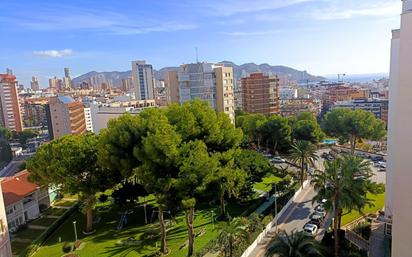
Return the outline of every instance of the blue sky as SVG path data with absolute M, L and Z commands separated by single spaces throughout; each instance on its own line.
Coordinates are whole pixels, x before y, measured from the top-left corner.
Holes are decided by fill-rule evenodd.
M 195 47 L 199 48 L 199 60 L 213 62 L 229 60 L 239 63 L 253 62 L 286 65 L 318 75 L 343 73 L 352 74 L 388 72 L 391 29 L 399 27 L 401 0 L 178 0 L 61 0 L 57 1 L 35 0 L 2 0 L 0 7 L 0 32 L 2 36 L 0 42 L 0 73 L 10 66 L 23 84 L 28 85 L 31 76 L 38 76 L 43 87 L 47 85 L 47 78 L 56 75 L 63 76 L 63 67 L 71 67 L 73 77 L 92 70 L 100 71 L 129 70 L 132 60 L 145 59 L 156 68 L 178 65 L 195 61 Z

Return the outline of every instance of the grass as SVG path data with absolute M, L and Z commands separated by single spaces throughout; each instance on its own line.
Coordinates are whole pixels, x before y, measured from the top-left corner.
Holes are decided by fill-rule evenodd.
M 17 255 L 24 249 L 30 245 L 32 243 L 26 243 L 13 241 L 12 243 L 11 241 L 12 253 L 13 255 Z
M 380 194 L 374 195 L 368 193 L 368 198 L 374 200 L 374 206 L 370 207 L 371 206 L 366 206 L 362 211 L 364 214 L 375 213 L 381 210 L 384 206 L 384 193 Z M 356 211 L 354 211 L 347 213 L 345 211 L 343 212 L 347 214 L 342 215 L 342 220 L 341 222 L 342 226 L 343 226 L 361 217 L 363 215 L 362 214 Z
M 253 186 L 254 189 L 257 190 L 261 191 L 266 192 L 270 191 L 272 188 L 272 184 L 275 183 L 279 182 L 282 179 L 276 176 L 272 175 L 264 178 L 263 178 L 262 182 L 256 183 Z
M 40 218 L 30 222 L 29 225 L 37 225 L 47 227 L 54 223 L 57 219 L 58 218 L 51 218 L 44 217 Z
M 43 214 L 46 215 L 59 216 L 64 215 L 62 214 L 68 210 L 60 208 L 55 208 L 51 207 L 50 208 L 46 210 Z
M 60 256 L 63 254 L 62 249 L 64 242 L 74 242 L 74 234 L 73 221 L 77 220 L 77 225 L 78 236 L 85 244 L 84 248 L 75 252 L 81 257 L 92 257 L 97 256 L 102 257 L 117 256 L 126 257 L 143 256 L 151 253 L 157 250 L 160 243 L 159 239 L 158 224 L 144 224 L 144 216 L 142 207 L 136 207 L 133 214 L 129 215 L 129 223 L 121 230 L 117 230 L 117 226 L 120 219 L 119 208 L 113 205 L 109 212 L 101 213 L 94 213 L 101 218 L 99 223 L 95 225 L 96 232 L 92 235 L 86 236 L 81 232 L 85 225 L 85 215 L 76 211 L 45 243 L 33 257 Z M 218 236 L 218 232 L 214 227 L 217 223 L 212 221 L 211 212 L 213 209 L 215 216 L 218 212 L 218 209 L 210 206 L 200 206 L 196 211 L 196 215 L 194 224 L 196 233 L 202 230 L 207 232 L 195 239 L 195 250 L 199 250 L 207 245 L 207 243 Z M 168 228 L 167 237 L 168 246 L 171 250 L 170 257 L 182 257 L 187 255 L 187 248 L 179 249 L 179 247 L 187 241 L 187 233 L 184 215 L 179 215 L 176 220 L 176 224 Z M 245 207 L 233 204 L 227 206 L 231 216 L 237 216 L 245 210 Z M 129 246 L 125 246 L 117 244 L 122 240 L 126 240 L 132 237 L 141 242 L 141 245 Z M 152 214 L 151 208 L 148 212 L 149 221 Z M 154 238 L 147 238 L 150 234 L 154 235 Z M 168 219 L 169 215 L 165 213 L 165 217 Z
M 70 207 L 74 205 L 75 203 L 75 201 L 60 200 L 56 202 L 55 201 L 54 206 L 66 207 Z
M 17 233 L 16 233 L 15 237 L 18 238 L 23 239 L 27 239 L 34 240 L 42 234 L 45 230 L 41 229 L 32 229 L 28 228 L 24 230 Z

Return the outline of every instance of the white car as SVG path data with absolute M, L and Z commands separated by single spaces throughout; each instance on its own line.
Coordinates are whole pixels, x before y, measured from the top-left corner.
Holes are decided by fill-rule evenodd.
M 280 157 L 276 156 L 277 157 L 273 157 L 271 160 L 272 162 L 277 163 L 285 163 L 286 161 L 286 160 Z
M 318 204 L 320 205 L 316 206 L 315 211 L 318 212 L 325 212 L 325 209 L 323 204 Z
M 378 161 L 378 166 L 381 168 L 386 168 L 386 162 L 384 162 L 380 161 L 379 163 Z
M 303 231 L 307 234 L 312 236 L 316 235 L 316 233 L 318 229 L 318 227 L 314 224 L 307 223 L 303 228 Z

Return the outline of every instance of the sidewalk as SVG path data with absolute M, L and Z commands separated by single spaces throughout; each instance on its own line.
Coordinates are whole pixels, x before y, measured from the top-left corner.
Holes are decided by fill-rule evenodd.
M 369 256 L 372 257 L 384 257 L 385 255 L 384 231 L 384 222 L 377 221 L 373 220 L 375 221 L 372 221 L 371 230 L 371 235 L 369 241 Z
M 277 230 L 284 230 L 289 233 L 295 229 L 299 229 L 306 221 L 304 217 L 308 216 L 307 213 L 308 211 L 306 209 L 313 196 L 313 189 L 310 185 L 303 190 L 299 193 L 295 200 L 278 219 L 278 225 Z M 259 257 L 264 256 L 268 247 L 275 237 L 276 235 L 276 227 L 272 227 L 272 228 L 265 236 L 262 240 L 257 246 L 248 256 Z

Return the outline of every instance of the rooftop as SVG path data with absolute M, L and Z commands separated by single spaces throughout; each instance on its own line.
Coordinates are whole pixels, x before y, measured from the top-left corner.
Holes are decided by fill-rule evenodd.
M 40 187 L 36 184 L 32 183 L 28 181 L 29 171 L 25 170 L 18 173 L 11 177 L 4 178 L 1 182 L 2 190 L 5 206 L 15 203 L 19 202 L 21 200 L 26 196 L 36 191 Z

